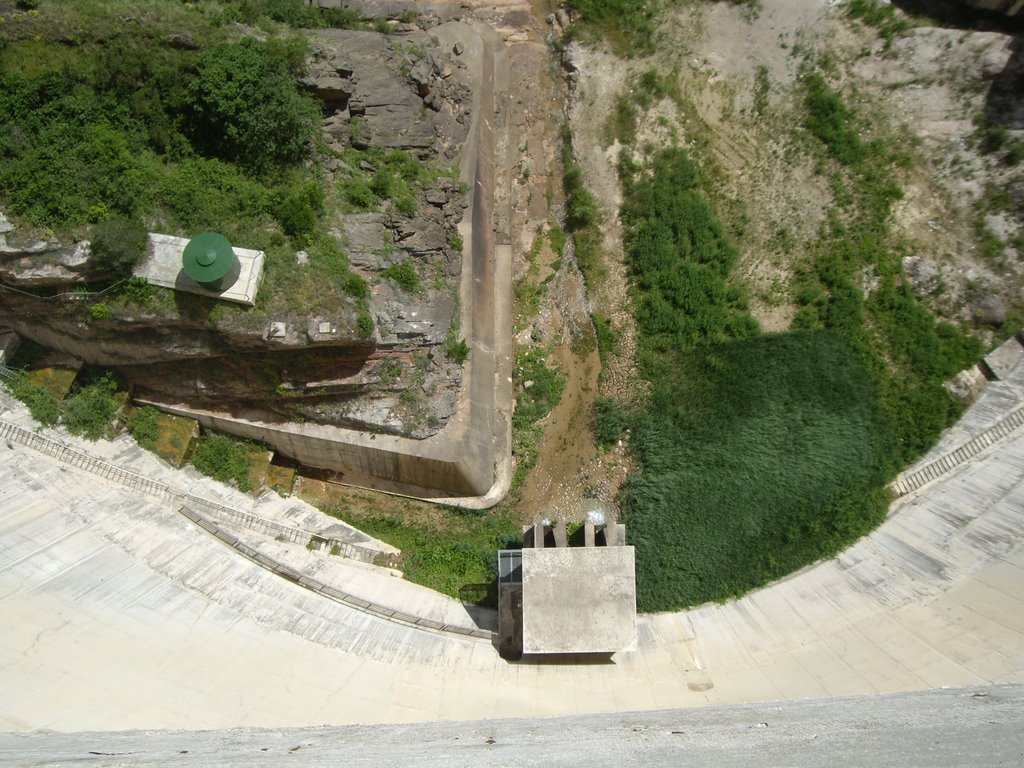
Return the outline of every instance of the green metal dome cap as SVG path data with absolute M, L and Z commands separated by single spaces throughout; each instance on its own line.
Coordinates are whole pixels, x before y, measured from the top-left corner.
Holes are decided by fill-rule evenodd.
M 216 284 L 229 273 L 238 262 L 228 238 L 218 233 L 212 232 L 205 232 L 192 237 L 184 249 L 182 257 L 183 267 L 187 275 L 196 282 L 205 285 Z

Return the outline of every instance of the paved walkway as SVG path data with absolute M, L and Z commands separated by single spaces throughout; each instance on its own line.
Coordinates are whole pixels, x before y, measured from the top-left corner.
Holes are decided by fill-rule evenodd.
M 846 768 L 874 768 L 897 765 L 901 768 L 1020 768 L 1024 754 L 1024 686 L 992 686 L 770 705 L 751 705 L 580 716 L 560 718 L 323 728 L 170 732 L 0 734 L 0 759 L 22 767 L 63 765 L 132 768 L 224 768 L 341 766 L 359 768 L 429 766 L 547 768 L 672 768 L 695 763 L 704 768 L 817 768 L 834 765 Z
M 449 637 L 389 622 L 317 596 L 244 560 L 164 504 L 145 501 L 121 487 L 17 445 L 0 452 L 0 731 L 45 728 L 60 730 L 184 729 L 471 719 L 642 710 L 1024 681 L 1024 433 L 1020 429 L 902 501 L 886 524 L 840 556 L 733 603 L 641 618 L 639 650 L 606 664 L 505 663 L 487 641 Z M 319 579 L 342 578 L 415 615 L 465 612 L 457 603 L 361 565 L 314 553 L 309 561 Z M 960 441 L 992 426 L 1024 386 L 1024 369 L 1012 381 L 994 383 L 958 429 Z M 23 410 L 2 394 L 0 420 L 24 419 Z M 128 450 L 114 443 L 98 447 L 130 459 Z

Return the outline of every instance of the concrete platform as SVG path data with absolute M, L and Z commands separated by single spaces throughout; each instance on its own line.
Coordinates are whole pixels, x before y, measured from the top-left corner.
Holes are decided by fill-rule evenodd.
M 133 276 L 144 278 L 151 284 L 217 299 L 253 306 L 263 277 L 264 252 L 236 247 L 232 248 L 239 261 L 240 270 L 237 280 L 222 292 L 211 291 L 192 280 L 182 268 L 182 254 L 190 239 L 155 233 L 149 233 L 146 253 L 139 265 L 133 270 Z
M 984 358 L 984 365 L 996 380 L 1006 380 L 1015 367 L 1024 359 L 1024 347 L 1015 335 L 1006 341 Z
M 553 548 L 526 548 L 522 549 L 523 599 L 523 654 L 571 653 L 611 653 L 636 650 L 637 641 L 636 618 L 635 561 L 634 547 L 629 546 L 586 547 L 562 547 Z

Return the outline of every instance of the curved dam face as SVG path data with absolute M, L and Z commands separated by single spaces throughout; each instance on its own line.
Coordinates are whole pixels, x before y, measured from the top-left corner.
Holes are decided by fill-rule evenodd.
M 488 27 L 451 22 L 433 29 L 443 45 L 464 44 L 463 57 L 474 62 L 473 120 L 462 162 L 462 179 L 473 186 L 468 215 L 460 227 L 465 245 L 460 293 L 462 306 L 461 327 L 471 350 L 455 414 L 438 434 L 422 440 L 307 423 L 270 423 L 260 418 L 192 408 L 182 404 L 145 400 L 139 401 L 173 414 L 195 418 L 206 428 L 260 441 L 307 466 L 331 471 L 338 481 L 421 498 L 441 498 L 463 506 L 484 507 L 495 504 L 508 489 L 507 464 L 510 447 L 511 359 L 511 305 L 501 294 L 511 292 L 511 261 L 509 248 L 496 248 L 493 224 L 495 125 L 503 125 L 506 117 L 494 92 L 506 88 L 507 53 L 499 36 Z

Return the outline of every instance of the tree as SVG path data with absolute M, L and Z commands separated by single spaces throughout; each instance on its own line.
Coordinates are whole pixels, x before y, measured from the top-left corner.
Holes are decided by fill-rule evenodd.
M 274 163 L 290 164 L 301 160 L 314 133 L 318 112 L 314 102 L 299 92 L 296 82 L 289 70 L 289 57 L 284 48 L 246 37 L 239 42 L 221 45 L 199 57 L 196 76 L 189 86 L 186 101 L 191 120 L 195 145 L 207 154 L 238 163 L 256 171 L 265 170 Z
M 137 221 L 125 218 L 116 218 L 99 222 L 92 229 L 90 247 L 91 257 L 89 267 L 93 276 L 116 277 L 128 277 L 132 268 L 137 263 L 144 253 L 147 237 L 145 228 Z

